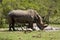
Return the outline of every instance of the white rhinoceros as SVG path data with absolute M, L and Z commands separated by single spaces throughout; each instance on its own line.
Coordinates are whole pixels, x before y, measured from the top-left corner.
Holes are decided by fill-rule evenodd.
M 34 10 L 31 9 L 27 10 L 13 10 L 8 13 L 8 17 L 9 25 L 9 29 L 10 31 L 12 27 L 14 31 L 15 30 L 14 25 L 16 23 L 28 23 L 30 25 L 27 27 L 33 29 L 33 23 L 36 23 L 38 27 L 42 30 L 46 27 L 47 27 L 47 24 L 46 26 L 42 20 L 42 17 Z

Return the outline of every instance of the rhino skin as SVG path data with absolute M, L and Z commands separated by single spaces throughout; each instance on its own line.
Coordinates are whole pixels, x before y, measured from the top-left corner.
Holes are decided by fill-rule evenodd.
M 44 23 L 42 20 L 42 18 L 37 12 L 37 11 L 30 9 L 26 10 L 13 10 L 8 13 L 8 17 L 9 27 L 9 31 L 11 31 L 13 29 L 15 32 L 14 24 L 17 23 L 26 23 L 30 24 L 26 27 L 33 29 L 34 31 L 33 24 L 34 23 L 36 23 L 40 30 L 41 29 L 42 30 L 46 27 L 48 26 L 45 24 Z M 11 30 L 11 28 L 12 28 L 12 29 Z

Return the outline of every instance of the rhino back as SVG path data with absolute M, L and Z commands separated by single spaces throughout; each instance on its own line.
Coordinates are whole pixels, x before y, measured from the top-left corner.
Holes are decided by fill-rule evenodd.
M 34 20 L 34 19 L 30 14 L 28 11 L 16 10 L 14 10 L 10 12 L 9 15 L 9 16 L 14 18 L 14 21 L 19 22 L 29 22 Z

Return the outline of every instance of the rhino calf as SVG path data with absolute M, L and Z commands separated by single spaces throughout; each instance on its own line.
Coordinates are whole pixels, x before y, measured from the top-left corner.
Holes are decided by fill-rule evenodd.
M 38 27 L 42 30 L 46 27 L 47 27 L 47 24 L 46 26 L 42 20 L 42 17 L 34 10 L 31 9 L 27 10 L 13 10 L 8 13 L 8 17 L 9 27 L 10 32 L 12 27 L 14 31 L 15 30 L 14 25 L 16 23 L 28 23 L 29 24 L 28 27 L 29 28 L 33 29 L 33 23 L 36 23 Z

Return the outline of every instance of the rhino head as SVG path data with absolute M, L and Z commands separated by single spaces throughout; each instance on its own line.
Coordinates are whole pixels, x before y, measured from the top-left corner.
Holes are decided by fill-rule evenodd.
M 37 15 L 36 18 L 36 20 L 37 18 L 36 23 L 40 30 L 41 29 L 42 30 L 48 26 L 48 24 L 45 24 L 43 21 L 41 16 L 39 15 Z
M 45 28 L 49 25 L 47 24 L 43 24 L 37 23 L 37 27 L 38 25 L 39 29 L 44 30 L 44 28 Z

